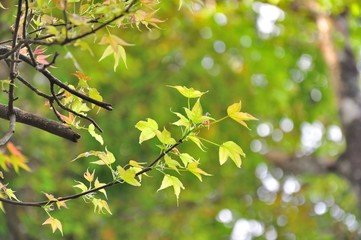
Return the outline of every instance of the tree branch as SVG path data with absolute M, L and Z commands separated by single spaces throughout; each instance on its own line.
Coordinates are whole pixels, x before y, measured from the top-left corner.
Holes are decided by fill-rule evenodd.
M 0 198 L 0 202 L 16 205 L 21 206 L 41 207 L 43 206 L 54 203 L 64 201 L 75 199 L 87 195 L 91 193 L 98 192 L 99 190 L 107 188 L 116 185 L 123 182 L 122 178 L 117 180 L 114 180 L 102 186 L 95 188 L 93 188 L 87 191 L 80 193 L 64 197 L 60 197 L 55 200 L 34 202 L 22 202 L 16 201 L 9 199 L 4 198 Z M 165 151 L 164 151 L 154 160 L 145 168 L 135 174 L 135 177 L 139 176 L 147 172 L 152 170 L 154 165 L 160 161 L 164 156 L 175 148 L 179 145 L 182 144 L 184 139 L 188 136 L 191 131 L 189 133 L 184 135 L 181 139 L 178 140 L 178 142 L 171 146 Z
M 26 112 L 18 108 L 14 107 L 14 111 L 16 118 L 17 122 L 18 122 L 35 127 L 53 134 L 71 141 L 76 143 L 80 136 L 80 135 L 76 133 L 70 128 L 61 123 L 55 121 L 50 119 L 40 117 L 34 114 Z M 0 118 L 9 120 L 8 113 L 8 107 L 5 105 L 0 103 Z

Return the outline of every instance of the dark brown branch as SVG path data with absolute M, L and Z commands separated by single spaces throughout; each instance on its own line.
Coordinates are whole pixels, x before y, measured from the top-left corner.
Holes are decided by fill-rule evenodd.
M 18 122 L 35 127 L 53 134 L 71 141 L 76 143 L 80 136 L 80 135 L 76 133 L 67 126 L 65 125 L 50 119 L 40 117 L 34 114 L 26 112 L 18 108 L 14 107 L 14 114 L 15 112 L 17 122 Z M 9 120 L 8 113 L 8 108 L 5 104 L 0 104 L 0 118 Z

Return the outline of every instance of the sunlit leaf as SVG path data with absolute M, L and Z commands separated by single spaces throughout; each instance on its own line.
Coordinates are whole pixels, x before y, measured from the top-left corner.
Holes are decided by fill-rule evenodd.
M 185 188 L 182 183 L 177 177 L 166 174 L 163 179 L 160 188 L 156 191 L 159 191 L 169 187 L 172 186 L 174 190 L 174 195 L 175 193 L 177 200 L 177 204 L 178 202 L 179 196 L 182 189 L 186 189 Z
M 116 161 L 115 157 L 114 157 L 113 153 L 112 153 L 106 149 L 106 152 L 103 152 L 97 156 L 100 158 L 98 161 L 91 162 L 94 164 L 101 165 L 110 165 Z
M 84 178 L 89 182 L 91 183 L 94 179 L 95 170 L 92 171 L 94 172 L 90 173 L 88 169 L 87 170 L 84 174 Z
M 179 154 L 179 156 L 181 160 L 185 167 L 187 167 L 188 164 L 192 162 L 195 162 L 196 161 L 192 156 L 187 153 L 183 153 Z
M 10 199 L 14 199 L 19 202 L 21 201 L 15 196 L 15 191 L 11 190 L 13 189 L 7 188 L 6 188 L 4 192 L 9 198 Z
M 109 207 L 107 202 L 105 200 L 101 199 L 94 198 L 93 197 L 92 202 L 94 206 L 94 212 L 98 211 L 96 212 L 100 213 L 104 213 L 103 209 L 105 209 L 111 216 L 112 214 Z
M 98 179 L 99 178 L 97 178 L 94 183 L 94 187 L 96 188 L 101 187 L 105 185 L 105 183 L 100 183 Z M 103 193 L 106 199 L 107 199 L 107 194 L 105 189 L 104 188 L 97 191 L 99 191 L 99 192 Z
M 134 169 L 135 168 L 129 168 L 126 170 L 120 166 L 117 166 L 117 170 L 122 180 L 123 180 L 127 183 L 134 186 L 141 186 L 141 184 L 136 178 L 136 173 Z
M 75 181 L 79 184 L 72 186 L 80 189 L 81 189 L 82 192 L 86 192 L 88 189 L 88 188 L 84 183 L 77 181 Z
M 169 87 L 177 89 L 181 94 L 187 98 L 198 98 L 202 96 L 202 95 L 206 93 L 207 92 L 201 92 L 192 88 L 188 88 L 184 86 L 167 86 Z
M 219 151 L 219 160 L 221 165 L 222 165 L 226 162 L 228 158 L 231 158 L 236 165 L 237 167 L 241 167 L 242 162 L 241 157 L 241 156 L 244 157 L 245 155 L 241 147 L 232 141 L 227 141 L 220 146 Z
M 205 151 L 205 147 L 201 141 L 197 136 L 188 136 L 188 139 L 195 143 L 204 153 Z
M 158 130 L 158 126 L 157 122 L 150 118 L 148 118 L 147 121 L 140 121 L 134 126 L 141 131 L 141 133 L 139 139 L 139 143 L 141 143 L 152 138 L 156 136 Z
M 58 219 L 51 217 L 50 217 L 41 225 L 45 225 L 47 224 L 51 225 L 51 226 L 53 233 L 58 229 L 61 233 L 63 235 L 62 225 L 60 221 Z
M 165 164 L 170 168 L 178 172 L 179 173 L 178 167 L 179 168 L 181 168 L 181 166 L 179 162 L 173 159 L 168 155 L 165 155 L 164 158 Z
M 171 137 L 171 133 L 164 128 L 162 132 L 159 131 L 158 130 L 156 134 L 161 143 L 168 145 L 172 145 L 176 144 L 176 140 L 175 139 Z
M 209 176 L 210 176 L 212 175 L 199 168 L 198 167 L 199 163 L 197 162 L 193 162 L 188 164 L 187 169 L 193 174 L 201 181 L 202 181 L 202 175 Z
M 249 114 L 244 112 L 240 112 L 241 108 L 241 100 L 239 103 L 235 103 L 231 105 L 227 108 L 227 115 L 234 120 L 241 124 L 247 128 L 248 128 L 247 124 L 243 121 L 253 120 L 257 120 L 258 119 Z
M 95 126 L 92 124 L 90 124 L 88 128 L 88 131 L 92 137 L 94 137 L 102 146 L 104 143 L 103 139 L 101 135 L 96 133 L 95 130 Z

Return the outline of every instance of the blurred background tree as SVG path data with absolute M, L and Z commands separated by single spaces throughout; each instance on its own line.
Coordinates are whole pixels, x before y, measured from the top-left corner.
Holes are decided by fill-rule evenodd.
M 178 11 L 178 1 L 161 1 L 156 17 L 166 22 L 151 30 L 131 28 L 118 32 L 122 39 L 136 45 L 127 49 L 127 67 L 120 65 L 115 73 L 108 67 L 114 64 L 110 58 L 97 62 L 105 49 L 99 48 L 91 54 L 72 47 L 57 49 L 61 54 L 56 63 L 61 67 L 51 70 L 61 79 L 79 70 L 91 77 L 91 82 L 115 108 L 111 113 L 100 112 L 97 119 L 104 131 L 104 139 L 119 161 L 130 159 L 148 161 L 159 152 L 149 144 L 138 145 L 138 132 L 133 126 L 138 120 L 151 117 L 165 123 L 175 120 L 169 109 L 182 104 L 184 100 L 168 91 L 167 85 L 185 85 L 209 92 L 205 98 L 205 109 L 215 115 L 223 115 L 228 104 L 242 99 L 245 110 L 258 118 L 258 122 L 250 123 L 251 132 L 229 123 L 206 133 L 213 139 L 231 139 L 240 143 L 247 155 L 240 170 L 229 164 L 219 168 L 218 153 L 210 148 L 206 155 L 190 145 L 181 147 L 203 159 L 203 168 L 214 176 L 204 178 L 202 185 L 192 177 L 185 176 L 186 190 L 182 193 L 178 208 L 172 191 L 156 192 L 162 178 L 153 173 L 139 190 L 123 185 L 110 188 L 108 194 L 113 216 L 94 214 L 91 206 L 82 204 L 78 200 L 68 204 L 69 209 L 58 213 L 57 217 L 62 220 L 66 239 L 268 239 L 359 239 L 361 235 L 360 217 L 361 133 L 359 84 L 360 22 L 361 4 L 356 1 L 315 1 L 242 1 L 226 0 L 222 1 L 207 0 L 203 1 L 183 1 L 183 7 Z M 86 163 L 68 161 L 82 152 L 100 147 L 95 140 L 84 135 L 79 143 L 74 144 L 34 129 L 19 125 L 13 141 L 28 158 L 32 172 L 19 175 L 7 173 L 6 179 L 10 180 L 20 199 L 40 199 L 42 192 L 71 193 L 75 176 L 82 172 Z M 52 235 L 48 229 L 40 226 L 45 213 L 32 208 L 16 208 L 6 205 L 7 214 L 0 217 L 0 236 L 5 239 L 56 239 L 60 234 Z M 39 99 L 24 91 L 29 109 L 34 109 L 43 115 L 48 114 Z M 1 22 L 8 22 L 12 11 L 2 11 L 0 15 Z M 1 37 L 10 31 L 1 24 Z M 0 1 L 5 6 L 12 5 L 7 1 Z M 34 74 L 33 80 L 38 81 L 39 75 Z

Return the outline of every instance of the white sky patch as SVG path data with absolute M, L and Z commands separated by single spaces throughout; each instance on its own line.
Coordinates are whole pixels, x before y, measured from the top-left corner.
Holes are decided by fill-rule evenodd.
M 265 137 L 269 136 L 272 132 L 273 131 L 273 127 L 272 124 L 268 123 L 262 123 L 257 126 L 257 134 L 261 137 Z
M 216 218 L 219 222 L 226 224 L 232 222 L 233 220 L 233 215 L 231 210 L 227 209 L 222 209 L 218 214 Z
M 327 134 L 327 138 L 331 141 L 336 142 L 334 143 L 339 143 L 341 142 L 343 137 L 342 132 L 339 126 L 335 125 L 332 125 L 328 127 Z
M 311 55 L 307 54 L 302 54 L 300 58 L 299 59 L 297 64 L 299 68 L 303 71 L 308 71 L 312 68 L 313 60 Z
M 293 122 L 290 118 L 284 117 L 286 118 L 282 118 L 280 121 L 280 127 L 283 131 L 287 133 L 287 132 L 291 132 L 293 130 L 294 126 Z
M 285 16 L 284 11 L 283 11 L 279 8 L 276 6 L 270 4 L 258 2 L 253 3 L 253 10 L 258 13 L 257 24 L 257 28 L 262 37 L 268 38 L 273 35 L 279 35 L 281 31 L 280 27 L 276 25 L 277 20 L 278 21 L 282 21 L 283 20 Z
M 217 24 L 221 26 L 225 26 L 226 25 L 228 21 L 227 16 L 223 13 L 218 12 L 219 13 L 217 13 L 214 15 L 214 19 Z
M 325 202 L 321 201 L 317 202 L 314 206 L 314 210 L 315 214 L 320 215 L 322 215 L 326 213 L 327 211 L 327 206 Z
M 216 40 L 215 42 L 214 40 L 213 46 L 214 50 L 218 53 L 220 54 L 225 52 L 226 48 L 226 46 L 224 42 L 220 40 Z
M 311 153 L 321 145 L 322 135 L 323 137 L 324 128 L 323 124 L 320 122 L 315 122 L 312 124 L 305 122 L 301 124 L 301 139 L 302 147 L 305 153 L 307 154 Z
M 310 92 L 310 96 L 311 98 L 314 102 L 318 102 L 321 101 L 322 97 L 322 95 L 321 91 L 317 88 L 313 88 Z
M 300 191 L 301 187 L 301 185 L 299 181 L 294 177 L 288 177 L 285 181 L 283 185 L 283 192 L 289 195 L 290 195 L 299 191 Z
M 261 179 L 262 183 L 265 188 L 266 189 L 270 192 L 278 192 L 280 188 L 280 184 L 279 181 L 270 174 L 267 174 L 267 176 L 265 178 Z
M 256 220 L 240 219 L 235 223 L 235 224 L 231 234 L 231 240 L 251 240 L 255 237 L 257 237 L 261 236 L 264 232 L 265 231 L 264 226 L 262 223 Z
M 214 64 L 214 62 L 213 58 L 209 56 L 205 56 L 205 58 L 204 56 L 201 62 L 202 67 L 207 70 L 209 70 L 213 68 Z

